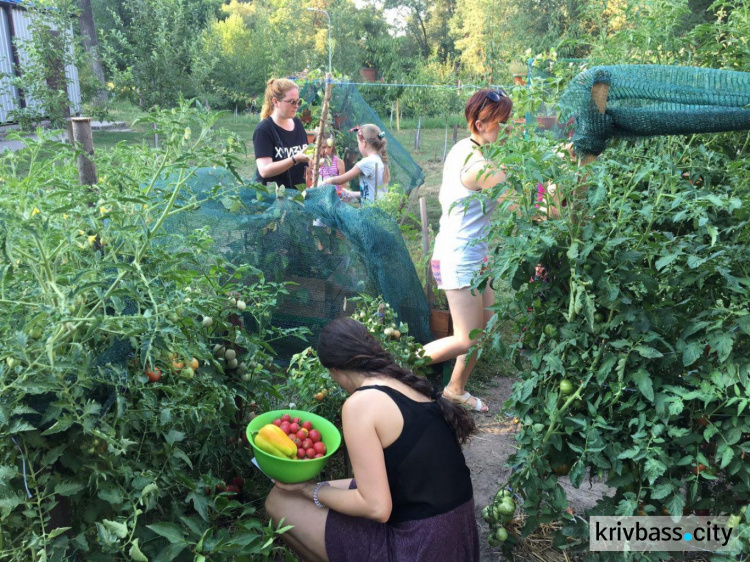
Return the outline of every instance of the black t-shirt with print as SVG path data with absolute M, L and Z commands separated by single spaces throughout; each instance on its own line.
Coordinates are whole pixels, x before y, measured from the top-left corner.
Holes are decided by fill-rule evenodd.
M 270 116 L 261 121 L 254 131 L 253 138 L 254 151 L 256 159 L 266 157 L 272 157 L 273 162 L 284 160 L 303 151 L 307 145 L 307 136 L 303 124 L 299 118 L 294 118 L 294 129 L 290 132 L 276 125 Z M 291 188 L 301 184 L 305 184 L 305 170 L 306 164 L 300 163 L 276 176 L 265 178 L 258 175 L 259 181 L 265 185 L 271 182 Z

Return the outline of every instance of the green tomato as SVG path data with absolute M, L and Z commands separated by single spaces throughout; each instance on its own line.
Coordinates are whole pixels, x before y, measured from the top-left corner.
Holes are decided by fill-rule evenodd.
M 485 522 L 490 524 L 495 523 L 496 519 L 494 515 L 494 511 L 493 506 L 489 505 L 482 509 L 482 516 Z
M 501 502 L 506 498 L 512 498 L 512 496 L 511 492 L 504 488 L 501 488 L 496 494 L 494 500 L 497 503 Z
M 515 513 L 516 507 L 515 502 L 510 498 L 505 498 L 496 508 L 496 512 L 503 516 L 511 516 Z
M 493 547 L 497 547 L 500 543 L 497 539 L 495 534 L 491 533 L 488 537 L 488 544 Z
M 571 394 L 574 392 L 575 388 L 572 382 L 566 379 L 562 379 L 560 383 L 560 391 L 563 396 L 566 396 Z
M 602 323 L 604 320 L 604 315 L 600 312 L 596 312 L 594 315 L 594 321 L 597 323 Z
M 499 542 L 504 542 L 508 537 L 508 531 L 503 527 L 499 527 L 496 532 L 496 537 Z
M 544 328 L 544 333 L 549 337 L 554 337 L 558 334 L 558 330 L 557 327 L 551 324 L 546 324 Z

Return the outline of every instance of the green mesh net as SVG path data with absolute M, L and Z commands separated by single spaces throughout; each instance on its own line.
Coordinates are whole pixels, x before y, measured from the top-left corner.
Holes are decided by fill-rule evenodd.
M 376 125 L 386 133 L 388 162 L 391 176 L 390 184 L 399 184 L 407 194 L 424 182 L 424 173 L 412 158 L 410 154 L 393 136 L 377 114 L 363 98 L 354 84 L 333 84 L 329 109 L 332 126 L 337 132 L 338 152 L 345 159 L 347 171 L 362 157 L 358 151 L 354 134 L 347 134 L 352 127 L 369 123 Z M 300 84 L 300 97 L 309 102 L 312 107 L 321 107 L 325 83 L 321 81 Z M 310 130 L 318 126 L 318 122 L 312 121 L 308 126 Z
M 316 342 L 319 331 L 331 320 L 344 314 L 344 299 L 358 294 L 383 295 L 402 321 L 408 323 L 410 335 L 424 343 L 430 340 L 428 303 L 412 261 L 395 219 L 375 206 L 356 208 L 341 202 L 333 186 L 325 186 L 307 191 L 304 205 L 290 199 L 272 197 L 238 181 L 227 169 L 203 168 L 197 171 L 185 189 L 201 203 L 199 210 L 183 213 L 164 224 L 169 239 L 177 243 L 198 228 L 207 229 L 215 244 L 214 249 L 235 266 L 250 264 L 262 273 L 266 281 L 293 282 L 270 321 L 277 327 L 288 328 L 304 326 L 314 332 L 308 343 L 291 337 L 273 345 L 280 358 L 287 358 Z M 222 186 L 230 195 L 219 199 L 210 196 L 217 186 Z M 246 325 L 252 325 L 252 317 L 245 313 Z M 257 275 L 244 281 L 249 284 L 257 282 Z
M 577 153 L 599 155 L 605 149 L 607 140 L 612 137 L 636 137 L 675 134 L 687 134 L 732 131 L 750 129 L 750 73 L 699 68 L 650 65 L 594 67 L 580 74 L 573 79 L 559 103 L 565 119 L 575 116 L 576 128 L 573 140 Z M 600 82 L 609 86 L 605 113 L 601 115 L 592 98 L 592 87 Z

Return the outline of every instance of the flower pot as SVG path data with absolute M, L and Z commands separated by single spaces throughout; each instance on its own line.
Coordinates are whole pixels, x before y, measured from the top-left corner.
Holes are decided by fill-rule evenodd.
M 306 131 L 307 141 L 308 145 L 314 142 L 316 137 L 316 131 Z
M 514 85 L 522 85 L 520 86 L 526 85 L 526 75 L 524 74 L 514 74 L 513 77 L 514 81 Z
M 449 310 L 440 310 L 434 309 L 430 311 L 430 319 L 429 324 L 430 330 L 437 339 L 453 335 L 453 329 L 452 318 Z
M 552 130 L 555 126 L 557 120 L 557 116 L 537 116 L 536 120 L 540 130 Z
M 373 68 L 361 68 L 359 72 L 363 80 L 367 82 L 375 82 L 377 75 L 377 70 Z

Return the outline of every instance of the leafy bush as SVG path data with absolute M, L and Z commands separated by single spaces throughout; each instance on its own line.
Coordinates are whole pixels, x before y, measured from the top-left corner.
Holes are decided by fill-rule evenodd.
M 89 561 L 128 557 L 134 560 L 171 560 L 181 555 L 248 560 L 268 557 L 277 530 L 260 522 L 254 504 L 244 502 L 264 494 L 262 476 L 243 475 L 251 460 L 243 430 L 259 396 L 271 391 L 272 349 L 268 343 L 278 335 L 261 316 L 267 309 L 243 304 L 274 302 L 284 286 L 266 282 L 253 268 L 228 262 L 212 251 L 212 241 L 200 229 L 187 239 L 177 239 L 164 229 L 165 221 L 197 208 L 200 204 L 188 186 L 196 167 L 211 165 L 233 168 L 238 141 L 221 139 L 212 132 L 213 118 L 184 106 L 152 117 L 163 143 L 161 150 L 122 146 L 96 157 L 100 180 L 95 187 L 81 186 L 76 176 L 76 150 L 45 138 L 18 153 L 5 153 L 0 159 L 0 342 L 0 557 L 7 560 L 62 559 L 73 554 Z M 237 194 L 218 185 L 212 196 L 227 199 Z M 166 178 L 163 193 L 155 188 L 157 180 Z
M 509 460 L 516 468 L 507 483 L 525 497 L 525 534 L 546 522 L 564 517 L 568 522 L 555 541 L 559 547 L 588 543 L 588 528 L 583 520 L 566 515 L 567 498 L 557 479 L 567 473 L 576 488 L 588 477 L 604 479 L 615 495 L 600 499 L 592 515 L 738 514 L 750 491 L 750 420 L 745 412 L 750 404 L 750 318 L 747 307 L 750 219 L 747 211 L 750 200 L 746 153 L 717 150 L 725 146 L 743 146 L 744 134 L 697 138 L 661 138 L 613 147 L 582 176 L 573 163 L 545 138 L 522 143 L 514 138 L 503 148 L 491 148 L 491 156 L 509 168 L 508 188 L 516 191 L 524 201 L 519 215 L 501 214 L 492 235 L 498 247 L 486 276 L 505 279 L 515 290 L 514 299 L 497 305 L 487 340 L 500 346 L 498 331 L 502 319 L 518 324 L 518 340 L 505 351 L 524 354 L 524 374 L 507 405 L 522 422 L 518 450 Z M 537 182 L 554 181 L 568 203 L 560 220 L 541 221 L 535 203 Z M 747 551 L 746 537 L 736 548 Z

